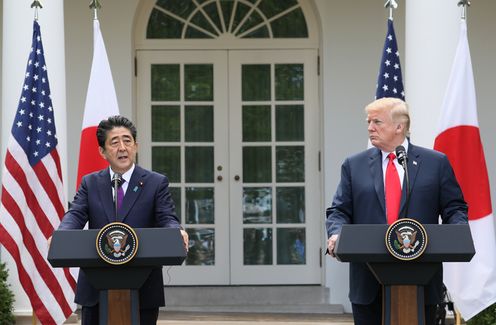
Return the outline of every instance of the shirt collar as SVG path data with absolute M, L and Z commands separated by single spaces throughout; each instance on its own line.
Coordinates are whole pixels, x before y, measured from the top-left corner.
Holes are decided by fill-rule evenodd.
M 130 169 L 123 174 L 121 176 L 124 181 L 128 183 L 129 183 L 130 180 L 133 172 L 135 168 L 135 165 L 134 162 Z M 115 173 L 109 165 L 110 179 L 112 180 Z
M 407 138 L 405 136 L 405 138 L 402 144 L 401 144 L 405 149 L 406 152 L 408 152 L 409 142 Z M 381 150 L 382 156 L 382 161 L 388 159 L 388 155 L 392 152 L 387 152 Z M 394 151 L 393 152 L 393 153 L 397 154 Z

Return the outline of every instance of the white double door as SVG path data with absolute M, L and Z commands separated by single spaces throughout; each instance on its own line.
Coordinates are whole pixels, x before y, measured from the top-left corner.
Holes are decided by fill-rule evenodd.
M 320 208 L 319 129 L 317 54 L 315 50 L 289 50 L 244 51 L 218 50 L 212 51 L 138 51 L 137 96 L 137 113 L 139 152 L 138 159 L 141 165 L 167 175 L 178 215 L 190 237 L 190 250 L 184 265 L 164 269 L 165 285 L 288 284 L 316 284 L 321 282 L 321 241 L 323 214 Z

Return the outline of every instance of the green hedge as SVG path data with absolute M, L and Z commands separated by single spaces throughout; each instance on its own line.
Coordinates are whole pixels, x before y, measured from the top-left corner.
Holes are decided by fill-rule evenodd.
M 14 296 L 7 283 L 7 279 L 8 273 L 4 263 L 0 263 L 0 324 L 4 325 L 8 325 L 15 324 L 15 319 L 13 313 L 13 308 Z
M 468 321 L 467 320 L 467 325 L 496 325 L 496 303 L 495 303 L 484 310 L 472 318 Z

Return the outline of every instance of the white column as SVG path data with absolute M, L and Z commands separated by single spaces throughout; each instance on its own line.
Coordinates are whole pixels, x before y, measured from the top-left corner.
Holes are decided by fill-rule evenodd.
M 412 142 L 432 149 L 437 131 L 439 115 L 459 35 L 460 9 L 457 5 L 458 0 L 416 0 L 414 1 L 406 1 L 405 52 L 405 83 L 406 99 L 410 106 L 412 121 L 411 133 Z
M 3 43 L 2 80 L 2 95 L 1 164 L 3 169 L 6 148 L 21 92 L 28 58 L 32 40 L 34 13 L 34 9 L 30 8 L 32 1 L 3 0 L 3 32 L 2 39 Z M 63 0 L 42 1 L 44 7 L 39 10 L 39 17 L 38 21 L 40 25 L 51 92 L 58 138 L 58 148 L 62 167 L 63 179 L 66 179 L 67 152 L 66 107 L 65 62 Z M 2 247 L 1 260 L 7 262 L 9 273 L 9 282 L 15 294 L 15 304 L 14 308 L 17 315 L 31 314 L 32 310 L 30 303 L 19 282 L 15 265 L 7 252 Z

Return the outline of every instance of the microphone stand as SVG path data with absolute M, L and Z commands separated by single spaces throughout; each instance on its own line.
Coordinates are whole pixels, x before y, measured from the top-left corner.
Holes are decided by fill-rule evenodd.
M 405 173 L 406 189 L 406 194 L 405 211 L 404 218 L 408 217 L 408 212 L 410 197 L 410 185 L 408 171 L 407 163 L 407 159 L 406 156 L 402 163 Z
M 121 179 L 121 175 L 115 172 L 112 180 L 114 191 L 114 196 L 115 214 L 115 220 L 117 220 L 118 214 L 118 188 L 120 185 L 122 181 Z

